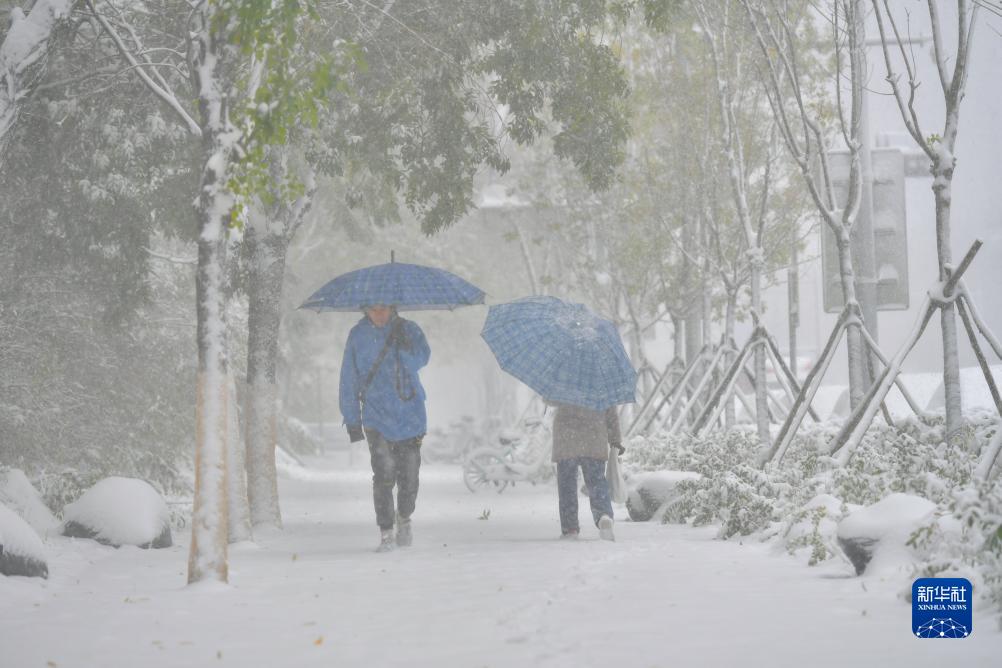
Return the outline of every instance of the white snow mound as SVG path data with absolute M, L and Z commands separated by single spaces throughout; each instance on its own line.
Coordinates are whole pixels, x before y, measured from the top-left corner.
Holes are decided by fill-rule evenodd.
M 878 502 L 854 512 L 839 523 L 838 537 L 844 539 L 860 538 L 876 540 L 905 531 L 909 534 L 916 527 L 925 520 L 930 520 L 936 504 L 924 498 L 901 493 L 894 493 Z
M 46 555 L 42 541 L 29 524 L 13 511 L 0 502 L 0 574 L 27 575 L 39 575 L 46 578 L 48 572 Z
M 659 471 L 646 472 L 630 475 L 626 481 L 628 490 L 627 497 L 627 507 L 632 521 L 648 521 L 663 513 L 669 503 L 676 495 L 678 484 L 688 480 L 698 480 L 701 476 L 697 472 L 664 470 Z
M 114 545 L 132 545 L 143 546 L 153 543 L 169 526 L 169 513 L 165 501 L 149 483 L 137 479 L 118 477 L 109 477 L 98 482 L 76 501 L 66 506 L 63 513 L 65 526 L 73 523 L 92 530 L 96 540 Z
M 698 480 L 702 477 L 698 472 L 664 470 L 660 471 L 646 472 L 631 475 L 629 479 L 629 485 L 632 489 L 641 487 L 660 498 L 664 499 L 673 493 L 678 484 L 687 480 Z
M 4 505 L 0 503 L 0 543 L 3 547 L 4 552 L 35 559 L 45 562 L 46 557 L 42 541 L 29 524 L 13 511 Z
M 907 544 L 913 532 L 921 526 L 933 520 L 936 507 L 930 500 L 896 492 L 876 503 L 854 512 L 839 523 L 837 535 L 843 550 L 856 567 L 858 575 L 865 569 L 866 575 L 897 572 L 910 569 L 917 559 L 914 550 Z

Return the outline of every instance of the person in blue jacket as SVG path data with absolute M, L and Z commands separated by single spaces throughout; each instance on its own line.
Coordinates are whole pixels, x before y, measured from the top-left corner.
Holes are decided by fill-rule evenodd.
M 372 305 L 364 309 L 365 315 L 349 332 L 340 375 L 340 408 L 352 443 L 364 439 L 368 442 L 373 478 L 373 497 L 377 523 L 380 530 L 379 552 L 412 545 L 411 516 L 415 509 L 419 480 L 420 446 L 427 427 L 425 404 L 426 396 L 417 372 L 430 361 L 430 349 L 423 331 L 415 322 L 400 317 L 391 305 Z M 394 510 L 393 488 L 397 487 L 396 506 Z

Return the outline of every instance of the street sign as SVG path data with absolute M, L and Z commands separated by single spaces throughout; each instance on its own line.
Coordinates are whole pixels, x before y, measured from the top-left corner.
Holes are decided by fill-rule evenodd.
M 909 306 L 909 292 L 905 196 L 905 155 L 899 148 L 878 148 L 870 150 L 873 178 L 873 212 L 872 222 L 877 284 L 877 310 L 907 310 Z M 822 225 L 822 257 L 824 310 L 829 313 L 839 313 L 844 306 L 837 248 L 834 236 L 828 225 Z M 847 150 L 829 152 L 829 162 L 837 206 L 844 206 L 848 196 L 848 182 L 851 156 Z

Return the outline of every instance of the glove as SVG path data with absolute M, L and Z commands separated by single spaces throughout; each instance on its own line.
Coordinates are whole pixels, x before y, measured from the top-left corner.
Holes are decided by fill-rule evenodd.
M 363 429 L 361 425 L 348 425 L 347 429 L 350 441 L 352 444 L 365 438 Z
M 612 443 L 611 442 L 610 447 L 618 450 L 618 455 L 622 456 L 625 452 L 625 448 L 622 444 L 618 443 Z
M 403 350 L 409 351 L 411 347 L 411 344 L 406 332 L 403 319 L 398 317 L 393 320 L 391 327 L 391 331 L 389 335 L 392 342 L 399 348 Z

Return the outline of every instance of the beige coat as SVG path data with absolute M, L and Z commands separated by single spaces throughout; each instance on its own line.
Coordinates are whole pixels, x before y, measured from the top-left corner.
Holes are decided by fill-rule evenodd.
M 553 461 L 579 457 L 586 457 L 604 460 L 608 458 L 610 443 L 621 444 L 619 417 L 615 407 L 602 411 L 589 409 L 560 403 L 556 408 L 553 424 Z

